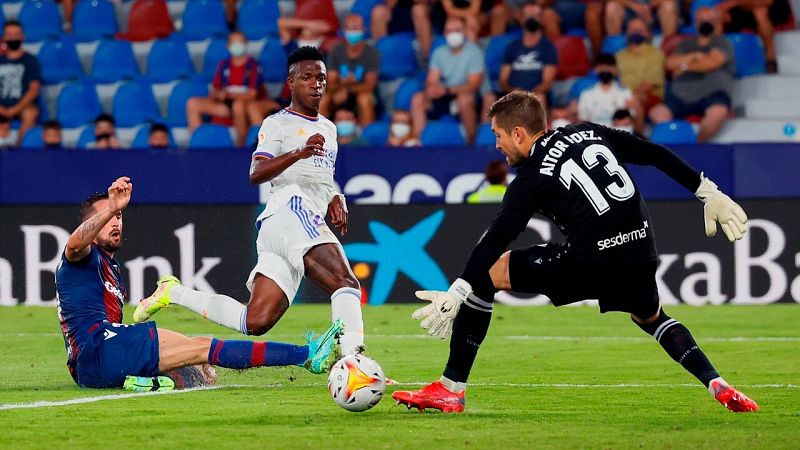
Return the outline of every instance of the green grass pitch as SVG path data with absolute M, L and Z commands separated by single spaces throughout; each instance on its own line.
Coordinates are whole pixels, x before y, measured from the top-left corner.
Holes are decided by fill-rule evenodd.
M 623 314 L 614 313 L 601 316 L 595 308 L 496 307 L 493 322 L 472 374 L 465 415 L 422 414 L 395 405 L 389 395 L 392 390 L 413 388 L 439 377 L 447 356 L 448 344 L 425 336 L 410 317 L 413 305 L 364 308 L 369 353 L 400 386 L 390 386 L 383 401 L 367 413 L 350 413 L 335 406 L 325 391 L 326 376 L 316 376 L 299 369 L 262 368 L 248 371 L 218 370 L 220 389 L 161 395 L 130 394 L 120 390 L 86 390 L 75 387 L 64 365 L 65 355 L 54 308 L 0 308 L 0 448 L 371 448 L 580 448 L 769 449 L 800 448 L 800 305 L 759 307 L 666 307 L 667 313 L 686 324 L 724 377 L 758 402 L 763 410 L 754 414 L 730 414 Z M 305 329 L 323 330 L 331 316 L 328 305 L 296 305 L 270 334 L 270 339 L 299 343 Z M 155 316 L 159 326 L 190 334 L 216 334 L 225 338 L 241 338 L 176 306 Z M 119 398 L 56 406 L 44 403 L 121 394 Z

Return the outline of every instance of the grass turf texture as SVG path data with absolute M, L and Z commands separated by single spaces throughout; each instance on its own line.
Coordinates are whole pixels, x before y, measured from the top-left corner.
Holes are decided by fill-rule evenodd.
M 755 414 L 732 414 L 722 407 L 690 376 L 622 314 L 599 315 L 595 308 L 513 308 L 499 305 L 471 378 L 465 415 L 422 414 L 395 405 L 389 395 L 395 389 L 417 389 L 417 384 L 438 379 L 447 356 L 448 344 L 423 335 L 410 316 L 413 305 L 364 308 L 369 353 L 400 386 L 390 386 L 383 401 L 367 413 L 349 413 L 334 405 L 325 389 L 326 378 L 295 369 L 260 368 L 248 371 L 218 370 L 220 389 L 169 395 L 145 395 L 81 404 L 30 409 L 0 409 L 0 448 L 100 447 L 129 448 L 424 448 L 449 447 L 480 448 L 796 448 L 800 439 L 800 326 L 800 305 L 758 307 L 667 307 L 667 313 L 686 324 L 723 376 L 758 402 L 763 410 Z M 0 307 L 0 405 L 123 394 L 124 390 L 82 390 L 74 385 L 64 364 L 65 352 L 53 308 Z M 327 325 L 331 312 L 328 305 L 296 305 L 269 335 L 275 340 L 299 343 L 304 329 L 323 330 Z M 226 338 L 243 338 L 176 306 L 156 316 L 158 326 L 190 334 L 214 334 Z M 126 319 L 133 311 L 126 307 Z

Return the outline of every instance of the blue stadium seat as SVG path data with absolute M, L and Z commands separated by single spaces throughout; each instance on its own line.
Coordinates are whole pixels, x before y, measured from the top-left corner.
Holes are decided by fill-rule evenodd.
M 416 78 L 408 78 L 402 82 L 395 93 L 394 102 L 394 109 L 399 109 L 410 110 L 411 106 L 411 101 L 414 94 L 423 90 L 424 88 L 424 82 Z
M 383 0 L 355 0 L 355 2 L 351 8 L 350 13 L 360 15 L 363 19 L 365 27 L 365 34 L 370 37 L 371 29 L 371 13 L 373 8 L 378 4 L 383 3 Z
M 612 35 L 606 36 L 603 40 L 601 48 L 601 52 L 604 53 L 615 54 L 622 49 L 626 48 L 627 44 L 627 40 L 626 35 L 622 34 L 617 35 Z
M 268 39 L 263 47 L 258 59 L 260 65 L 261 65 L 264 81 L 268 83 L 275 83 L 284 81 L 287 74 L 287 66 L 286 68 L 287 55 L 285 50 L 279 39 Z
M 42 79 L 45 84 L 56 84 L 64 81 L 77 79 L 84 74 L 76 49 L 75 44 L 69 39 L 61 39 L 57 40 L 48 40 L 42 46 L 37 57 L 41 65 Z
M 84 0 L 76 3 L 73 15 L 73 34 L 79 41 L 84 42 L 92 41 L 105 38 L 111 38 L 116 34 L 117 30 L 116 17 L 113 5 L 107 0 Z
M 188 40 L 201 40 L 217 36 L 227 36 L 228 32 L 228 27 L 225 20 L 225 12 L 221 1 L 217 0 L 193 0 L 186 3 L 186 7 L 182 16 L 183 27 L 181 32 Z
M 591 72 L 587 75 L 579 78 L 574 81 L 570 88 L 567 101 L 579 99 L 581 92 L 594 86 L 598 81 L 597 75 L 593 72 Z
M 735 76 L 738 78 L 765 73 L 766 69 L 766 63 L 763 49 L 760 38 L 756 35 L 751 33 L 731 33 L 725 36 L 730 41 L 733 47 L 735 60 L 736 70 Z
M 52 1 L 31 0 L 24 2 L 19 14 L 18 19 L 22 24 L 24 29 L 27 42 L 38 42 L 50 37 L 57 37 L 62 34 L 62 24 L 57 5 Z
M 394 80 L 401 77 L 412 76 L 417 70 L 417 61 L 413 46 L 414 35 L 407 33 L 400 33 L 398 34 L 386 36 L 378 40 L 375 44 L 382 56 L 381 59 L 379 79 L 383 81 Z
M 63 128 L 71 128 L 83 125 L 91 122 L 103 111 L 97 95 L 94 84 L 86 82 L 74 82 L 65 86 L 60 92 L 57 99 L 57 117 Z
M 190 97 L 204 97 L 208 96 L 208 88 L 206 84 L 189 81 L 184 81 L 174 86 L 167 103 L 167 109 L 166 124 L 171 127 L 183 127 L 187 126 L 186 115 L 186 103 Z
M 136 133 L 133 141 L 130 148 L 137 149 L 146 149 L 150 148 L 149 141 L 150 124 L 145 124 L 138 129 Z M 168 129 L 169 148 L 174 148 L 177 146 L 173 138 L 172 134 Z
M 204 55 L 203 62 L 202 71 L 199 76 L 200 80 L 207 83 L 212 81 L 217 67 L 221 61 L 231 56 L 227 48 L 227 43 L 225 40 L 215 39 L 209 45 Z
M 37 125 L 37 126 L 30 128 L 23 137 L 20 143 L 21 148 L 44 148 L 43 133 L 43 128 Z
M 139 75 L 138 67 L 131 44 L 127 41 L 115 40 L 104 40 L 98 46 L 93 57 L 91 76 L 93 80 L 99 83 L 109 83 L 119 81 L 125 79 L 132 79 Z
M 248 39 L 253 40 L 265 38 L 271 36 L 277 37 L 278 33 L 277 22 L 280 15 L 277 1 L 273 0 L 244 0 L 239 8 L 237 19 L 237 28 L 244 33 Z
M 150 85 L 142 82 L 130 82 L 119 87 L 114 97 L 112 105 L 112 114 L 116 121 L 117 126 L 122 127 L 131 127 L 144 123 L 159 120 L 160 116 L 157 104 Z
M 485 61 L 488 77 L 493 89 L 496 91 L 498 90 L 497 83 L 502 62 L 508 44 L 519 37 L 518 35 L 511 33 L 494 37 L 490 39 L 485 51 Z
M 188 144 L 188 148 L 222 148 L 233 147 L 233 142 L 231 138 L 227 127 L 221 125 L 209 124 L 203 124 L 194 131 L 191 136 Z
M 165 82 L 188 78 L 194 74 L 194 68 L 185 43 L 184 41 L 177 39 L 165 39 L 155 41 L 147 58 L 147 78 L 154 82 Z
M 457 122 L 445 121 L 429 121 L 422 133 L 420 139 L 423 146 L 442 146 L 465 145 L 464 137 L 462 136 Z
M 247 147 L 254 148 L 257 143 L 258 137 L 258 133 L 261 125 L 254 125 L 249 128 L 246 138 L 245 144 Z
M 366 126 L 362 131 L 361 137 L 367 141 L 372 145 L 378 146 L 385 145 L 388 139 L 389 131 L 389 123 L 385 121 L 376 121 Z
M 688 144 L 697 142 L 697 138 L 690 123 L 683 120 L 672 120 L 674 121 L 664 122 L 654 126 L 651 136 L 651 141 L 655 143 L 668 145 L 669 144 Z
M 86 149 L 89 143 L 94 142 L 95 138 L 94 131 L 94 124 L 88 124 L 82 129 L 76 144 L 76 148 L 82 149 Z
M 477 132 L 476 145 L 487 146 L 496 146 L 496 137 L 491 130 L 491 125 L 486 123 L 480 125 Z
M 434 50 L 435 50 L 439 47 L 446 45 L 446 40 L 444 36 L 440 35 L 434 35 L 433 38 L 430 51 L 428 56 L 429 60 L 432 55 Z

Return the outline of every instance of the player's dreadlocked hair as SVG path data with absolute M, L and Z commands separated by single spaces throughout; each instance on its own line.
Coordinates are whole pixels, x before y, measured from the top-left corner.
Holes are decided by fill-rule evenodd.
M 547 128 L 546 114 L 542 102 L 536 94 L 530 92 L 518 91 L 514 91 L 504 96 L 491 105 L 488 110 L 487 114 L 490 119 L 494 119 L 497 126 L 510 133 L 513 128 L 517 127 L 521 127 L 527 130 L 531 134 L 537 133 Z
M 82 223 L 84 221 L 94 213 L 93 206 L 96 202 L 100 200 L 109 198 L 109 194 L 106 192 L 96 192 L 88 197 L 81 203 L 80 208 L 79 218 Z
M 296 68 L 296 63 L 303 61 L 325 61 L 325 56 L 321 51 L 314 47 L 310 46 L 303 46 L 293 51 L 288 57 L 287 63 L 289 76 L 293 76 Z

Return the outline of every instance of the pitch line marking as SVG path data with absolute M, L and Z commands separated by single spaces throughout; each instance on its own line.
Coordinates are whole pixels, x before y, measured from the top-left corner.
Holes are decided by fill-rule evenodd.
M 286 387 L 322 387 L 325 383 L 311 384 L 281 383 L 258 385 L 240 384 L 219 385 L 168 391 L 116 394 L 100 396 L 86 397 L 60 401 L 39 401 L 28 403 L 0 404 L 0 410 L 29 409 L 44 408 L 82 404 L 104 401 L 119 400 L 159 395 L 168 395 L 229 388 L 265 388 L 272 389 Z M 702 388 L 698 383 L 658 383 L 654 384 L 634 383 L 602 384 L 556 383 L 478 383 L 469 383 L 470 387 L 500 387 L 523 388 L 577 388 L 600 389 L 651 388 Z M 800 385 L 794 384 L 737 384 L 738 387 L 745 388 L 796 389 L 800 389 Z M 413 382 L 398 382 L 392 385 L 414 387 L 427 385 L 428 382 L 415 381 Z
M 39 401 L 27 403 L 0 404 L 0 410 L 43 408 L 73 405 L 78 404 L 92 403 L 102 401 L 117 400 L 131 398 L 159 395 L 180 394 L 198 391 L 219 389 L 225 386 L 205 386 L 203 387 L 191 388 L 180 390 L 129 393 L 95 396 L 78 398 L 60 401 Z

